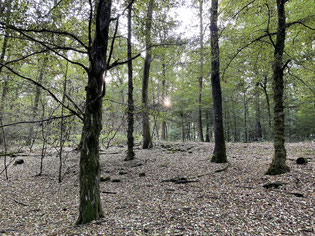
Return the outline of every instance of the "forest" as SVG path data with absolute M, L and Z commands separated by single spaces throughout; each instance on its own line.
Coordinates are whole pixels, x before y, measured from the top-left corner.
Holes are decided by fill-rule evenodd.
M 0 0 L 0 234 L 9 235 L 279 235 L 315 235 L 315 170 L 315 5 L 313 0 L 114 0 Z

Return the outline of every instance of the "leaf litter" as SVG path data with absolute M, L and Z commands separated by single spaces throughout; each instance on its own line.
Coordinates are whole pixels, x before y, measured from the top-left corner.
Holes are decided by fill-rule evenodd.
M 27 155 L 23 154 L 24 163 L 20 165 L 10 166 L 8 170 L 9 178 L 8 182 L 1 175 L 0 184 L 0 234 L 9 235 L 314 235 L 315 201 L 314 187 L 315 179 L 314 167 L 315 155 L 315 142 L 287 143 L 287 163 L 291 169 L 289 173 L 277 176 L 268 176 L 264 175 L 272 159 L 273 147 L 271 143 L 227 143 L 228 164 L 215 164 L 210 162 L 213 144 L 209 143 L 177 143 L 159 142 L 150 150 L 135 149 L 136 159 L 129 162 L 123 162 L 126 154 L 124 147 L 113 147 L 101 151 L 101 175 L 106 181 L 101 182 L 101 199 L 105 217 L 100 220 L 81 226 L 74 226 L 78 214 L 79 196 L 78 170 L 79 166 L 79 153 L 68 149 L 63 168 L 64 177 L 62 182 L 58 184 L 58 158 L 56 153 L 51 152 L 45 157 L 43 175 L 38 177 L 40 156 L 31 154 Z M 308 159 L 307 165 L 297 165 L 295 161 L 298 157 L 304 157 Z M 264 188 L 267 183 L 277 187 Z

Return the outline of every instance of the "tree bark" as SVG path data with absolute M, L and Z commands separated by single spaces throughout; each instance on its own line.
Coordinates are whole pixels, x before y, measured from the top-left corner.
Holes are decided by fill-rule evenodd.
M 260 84 L 263 89 L 265 96 L 267 105 L 268 119 L 268 138 L 269 140 L 272 136 L 272 129 L 271 125 L 272 127 L 271 120 L 271 113 L 270 102 L 269 95 L 267 89 L 267 76 L 264 77 L 264 82 Z
M 274 104 L 274 154 L 272 162 L 269 168 L 266 173 L 268 175 L 276 175 L 286 173 L 290 170 L 286 163 L 286 152 L 284 144 L 285 142 L 284 131 L 285 131 L 283 99 L 283 92 L 284 88 L 283 77 L 284 68 L 283 61 L 283 55 L 285 43 L 286 30 L 285 5 L 286 0 L 277 0 L 278 25 L 277 28 L 277 36 L 274 53 L 273 74 L 273 80 Z
M 210 111 L 207 110 L 205 113 L 206 125 L 206 138 L 205 142 L 210 142 Z
M 260 122 L 261 118 L 260 101 L 260 96 L 259 85 L 259 81 L 256 85 L 255 90 L 256 90 L 255 103 L 255 112 L 256 130 L 256 141 L 261 141 L 262 137 L 262 133 L 261 120 Z
M 212 0 L 211 5 L 211 23 L 210 27 L 211 37 L 211 75 L 212 91 L 213 105 L 214 117 L 215 145 L 213 154 L 211 162 L 220 163 L 226 163 L 227 161 L 225 144 L 222 114 L 222 98 L 220 82 L 220 73 L 219 54 L 219 50 L 218 29 L 217 25 L 218 19 L 218 0 Z
M 164 62 L 165 59 L 163 57 L 162 69 L 163 73 L 162 88 L 162 105 L 163 103 L 162 107 L 166 106 L 165 105 L 166 93 L 166 82 L 165 77 L 166 79 L 166 66 Z M 167 139 L 166 130 L 166 122 L 163 118 L 162 125 L 162 131 L 161 136 L 162 140 L 166 140 Z M 166 110 L 164 109 L 163 109 L 164 111 Z
M 88 75 L 88 84 L 86 88 L 86 104 L 84 121 L 82 145 L 80 159 L 80 198 L 79 217 L 76 224 L 83 224 L 103 217 L 103 212 L 101 207 L 100 190 L 100 174 L 99 151 L 99 138 L 102 127 L 102 98 L 105 93 L 105 87 L 104 76 L 106 76 L 107 66 L 107 52 L 109 28 L 111 20 L 111 8 L 112 0 L 99 0 L 97 5 L 96 26 L 94 40 L 89 52 L 90 63 Z
M 0 119 L 2 123 L 3 121 L 4 113 L 6 97 L 8 90 L 8 81 L 6 78 L 3 84 L 1 101 L 0 112 Z M 9 33 L 10 33 L 8 28 L 6 28 L 3 43 L 0 58 L 0 63 L 4 63 L 5 56 L 7 48 L 9 37 Z M 10 23 L 11 11 L 11 1 L 7 0 L 4 4 L 5 4 L 5 7 L 3 8 L 7 8 L 6 14 L 6 24 L 8 24 Z M 0 135 L 0 144 L 1 146 L 4 142 L 5 137 L 2 137 L 2 135 Z M 2 68 L 4 67 L 0 66 L 0 75 L 2 71 Z
M 150 131 L 149 115 L 148 108 L 148 85 L 150 74 L 150 68 L 152 55 L 151 48 L 151 34 L 152 22 L 153 6 L 154 0 L 150 0 L 147 10 L 146 28 L 145 32 L 146 44 L 146 55 L 144 64 L 144 68 L 142 84 L 142 112 L 143 116 L 142 125 L 143 145 L 143 149 L 148 149 L 148 148 L 152 147 L 152 143 Z
M 127 113 L 128 119 L 127 117 L 128 122 L 127 137 L 127 143 L 128 147 L 127 154 L 125 161 L 129 161 L 134 159 L 135 158 L 134 147 L 134 139 L 133 135 L 134 127 L 134 112 L 133 91 L 133 74 L 132 59 L 131 61 L 132 55 L 131 35 L 132 27 L 131 29 L 132 4 L 131 4 L 128 9 L 128 37 L 127 42 L 128 46 L 127 50 L 128 62 L 128 108 Z
M 202 111 L 201 106 L 202 98 L 203 78 L 203 74 L 204 74 L 203 70 L 204 58 L 204 52 L 203 37 L 204 39 L 203 30 L 203 19 L 202 15 L 203 11 L 203 0 L 199 0 L 199 10 L 200 30 L 199 40 L 200 52 L 200 63 L 199 80 L 199 84 L 198 103 L 198 137 L 200 142 L 204 142 L 203 132 L 202 117 Z

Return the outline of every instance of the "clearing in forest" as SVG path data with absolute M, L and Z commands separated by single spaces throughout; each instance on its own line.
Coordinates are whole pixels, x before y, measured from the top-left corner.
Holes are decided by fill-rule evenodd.
M 210 162 L 210 157 L 213 150 L 213 144 L 205 143 L 157 143 L 149 150 L 136 149 L 136 161 L 124 162 L 126 147 L 120 146 L 101 151 L 101 198 L 105 216 L 102 220 L 81 226 L 74 225 L 78 215 L 79 193 L 78 179 L 79 153 L 75 151 L 65 151 L 64 175 L 62 183 L 58 183 L 58 156 L 52 151 L 44 158 L 44 167 L 42 176 L 35 176 L 39 172 L 40 158 L 40 151 L 18 153 L 17 159 L 24 159 L 24 164 L 11 165 L 8 170 L 9 180 L 5 181 L 2 174 L 0 181 L 0 233 L 12 235 L 18 234 L 35 235 L 68 235 L 73 234 L 94 235 L 98 234 L 113 235 L 252 235 L 314 235 L 315 197 L 315 175 L 314 171 L 315 151 L 315 142 L 286 144 L 288 155 L 287 163 L 291 170 L 288 174 L 277 176 L 265 176 L 264 173 L 270 164 L 273 153 L 272 143 L 227 143 L 228 164 L 215 164 Z M 306 157 L 309 163 L 302 165 L 296 165 L 297 157 Z

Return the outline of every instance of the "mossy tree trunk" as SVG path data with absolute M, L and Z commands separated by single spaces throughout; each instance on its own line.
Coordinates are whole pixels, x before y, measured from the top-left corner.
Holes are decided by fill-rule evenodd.
M 134 159 L 135 158 L 134 147 L 134 139 L 133 135 L 134 127 L 134 111 L 133 90 L 133 77 L 132 56 L 131 34 L 132 27 L 131 29 L 132 4 L 131 4 L 128 9 L 128 37 L 127 41 L 128 47 L 127 46 L 128 64 L 128 108 L 127 112 L 128 118 L 127 117 L 128 122 L 127 137 L 127 143 L 128 147 L 127 154 L 125 161 L 129 161 Z
M 148 6 L 147 10 L 146 27 L 145 33 L 146 43 L 146 54 L 145 58 L 142 85 L 142 127 L 143 145 L 143 149 L 147 149 L 151 147 L 152 143 L 150 131 L 149 115 L 148 108 L 148 85 L 150 74 L 150 67 L 152 58 L 151 41 L 151 37 L 152 19 L 154 0 L 150 0 Z
M 274 53 L 273 74 L 273 81 L 274 103 L 274 154 L 272 162 L 269 168 L 266 173 L 268 175 L 276 175 L 285 173 L 290 170 L 286 163 L 286 156 L 284 131 L 285 125 L 284 118 L 283 95 L 284 86 L 283 79 L 284 66 L 283 63 L 283 55 L 285 43 L 286 18 L 285 17 L 285 4 L 286 0 L 277 0 L 278 23 L 277 30 L 277 36 Z
M 211 73 L 212 91 L 213 103 L 214 123 L 215 143 L 214 152 L 212 157 L 211 162 L 220 163 L 227 163 L 226 150 L 224 136 L 223 122 L 222 113 L 222 97 L 220 83 L 220 74 L 219 53 L 218 30 L 217 24 L 218 20 L 218 0 L 212 0 L 211 5 L 211 21 L 210 25 L 211 39 Z
M 86 88 L 86 104 L 84 122 L 82 143 L 80 159 L 80 199 L 79 216 L 76 224 L 83 224 L 103 217 L 103 213 L 101 205 L 100 194 L 100 174 L 99 151 L 99 138 L 102 127 L 102 98 L 105 93 L 105 86 L 104 77 L 106 74 L 107 66 L 106 53 L 107 51 L 109 27 L 111 20 L 111 6 L 112 0 L 99 0 L 97 4 L 96 27 L 93 43 L 89 51 L 90 66 L 88 73 L 88 84 Z

